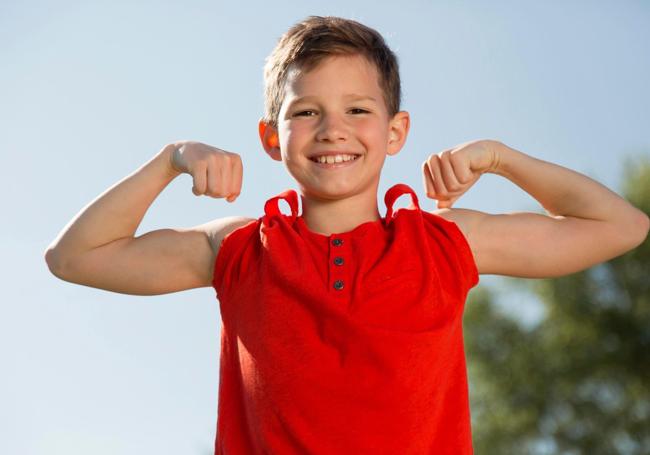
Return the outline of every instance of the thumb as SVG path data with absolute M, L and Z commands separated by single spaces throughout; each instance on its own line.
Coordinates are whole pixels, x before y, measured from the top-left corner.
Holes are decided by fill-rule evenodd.
M 438 208 L 451 208 L 454 203 L 459 199 L 460 195 L 458 195 L 445 200 L 438 200 L 437 205 Z

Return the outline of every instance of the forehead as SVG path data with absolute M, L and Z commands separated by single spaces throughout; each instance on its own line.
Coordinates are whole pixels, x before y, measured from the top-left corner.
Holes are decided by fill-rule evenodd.
M 374 97 L 381 95 L 381 89 L 379 83 L 378 72 L 375 66 L 364 57 L 360 55 L 339 55 L 327 57 L 315 66 L 307 70 L 297 67 L 290 67 L 285 86 L 285 102 L 293 98 L 307 96 L 333 96 L 352 93 Z

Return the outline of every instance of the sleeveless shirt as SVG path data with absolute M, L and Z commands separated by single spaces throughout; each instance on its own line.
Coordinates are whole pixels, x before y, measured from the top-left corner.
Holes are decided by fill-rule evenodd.
M 402 183 L 390 187 L 385 196 L 386 216 L 380 220 L 365 222 L 350 231 L 328 235 L 312 232 L 298 213 L 298 196 L 294 190 L 287 190 L 265 202 L 265 215 L 229 233 L 223 240 L 215 262 L 213 282 L 221 313 L 221 351 L 215 454 L 313 454 L 317 455 L 372 454 L 420 455 L 425 454 L 472 454 L 468 385 L 461 320 L 467 293 L 480 279 L 470 247 L 456 223 L 420 209 L 415 191 Z M 393 211 L 393 202 L 407 192 L 412 198 L 411 206 Z M 289 203 L 291 216 L 279 212 L 280 198 Z

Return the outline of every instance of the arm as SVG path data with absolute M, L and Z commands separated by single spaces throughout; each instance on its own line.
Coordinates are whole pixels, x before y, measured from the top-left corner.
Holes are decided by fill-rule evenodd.
M 84 208 L 68 224 L 46 250 L 45 259 L 52 273 L 63 280 L 122 293 L 141 295 L 152 295 L 211 285 L 214 262 L 221 240 L 226 234 L 250 219 L 241 217 L 228 217 L 188 229 L 159 229 L 134 238 L 135 232 L 150 205 L 165 187 L 177 176 L 188 169 L 179 169 L 173 165 L 173 154 L 178 152 L 177 144 L 170 144 L 139 169 L 110 188 Z M 234 193 L 231 186 L 220 187 L 220 183 L 209 178 L 209 168 L 198 166 L 206 161 L 196 158 L 192 171 L 197 195 L 207 193 L 216 197 Z M 215 166 L 224 163 L 230 167 L 240 157 L 194 142 L 195 157 L 211 156 Z M 233 178 L 232 186 L 237 186 L 237 179 Z
M 577 272 L 620 255 L 636 247 L 646 238 L 650 223 L 647 215 L 604 186 L 586 176 L 561 166 L 531 157 L 496 141 L 479 141 L 455 150 L 460 153 L 452 163 L 450 151 L 443 152 L 439 158 L 439 180 L 448 191 L 433 191 L 448 206 L 434 213 L 456 222 L 465 235 L 472 250 L 480 273 L 533 278 L 555 277 Z M 509 179 L 537 200 L 547 211 L 547 215 L 519 212 L 495 215 L 472 210 L 448 208 L 452 202 L 484 172 L 491 172 Z M 461 159 L 465 155 L 468 173 L 463 174 Z M 444 173 L 460 176 L 454 181 L 453 177 Z

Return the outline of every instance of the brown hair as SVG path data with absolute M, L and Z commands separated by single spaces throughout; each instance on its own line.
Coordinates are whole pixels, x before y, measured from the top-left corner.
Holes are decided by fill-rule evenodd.
M 305 71 L 309 71 L 325 58 L 337 55 L 362 55 L 377 68 L 379 76 L 379 85 L 383 91 L 385 104 L 390 118 L 399 112 L 401 99 L 401 88 L 397 56 L 391 50 L 377 31 L 356 21 L 332 16 L 309 16 L 305 19 L 293 25 L 279 40 L 275 48 L 267 58 L 264 68 L 265 110 L 263 120 L 277 129 L 280 109 L 286 93 L 285 86 L 291 64 Z

